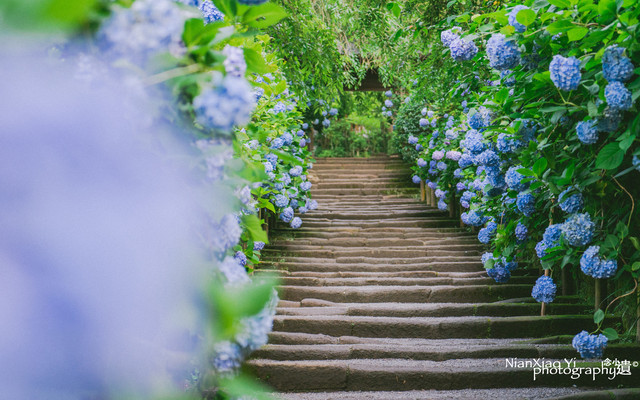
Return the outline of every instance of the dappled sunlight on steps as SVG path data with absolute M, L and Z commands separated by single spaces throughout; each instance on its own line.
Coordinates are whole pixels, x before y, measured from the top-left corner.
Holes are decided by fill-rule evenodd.
M 479 258 L 483 249 L 475 237 L 445 213 L 420 202 L 406 166 L 395 157 L 374 157 L 367 159 L 320 159 L 313 169 L 313 197 L 321 203 L 319 209 L 306 215 L 302 228 L 295 230 L 280 226 L 271 244 L 263 253 L 264 261 L 258 274 L 275 274 L 281 277 L 281 300 L 269 344 L 256 352 L 247 367 L 282 394 L 282 399 L 492 399 L 551 398 L 586 391 L 572 385 L 613 387 L 625 382 L 625 377 L 616 378 L 615 385 L 603 378 L 593 382 L 589 379 L 571 380 L 567 375 L 546 375 L 533 380 L 532 370 L 506 367 L 505 358 L 531 359 L 535 358 L 558 359 L 578 357 L 567 336 L 592 327 L 593 323 L 587 307 L 575 296 L 559 296 L 548 308 L 548 316 L 540 317 L 540 305 L 529 296 L 537 274 L 518 269 L 508 284 L 498 284 L 487 277 Z M 607 351 L 607 357 L 639 359 L 638 350 L 613 345 Z M 561 339 L 533 343 L 531 338 L 557 335 Z

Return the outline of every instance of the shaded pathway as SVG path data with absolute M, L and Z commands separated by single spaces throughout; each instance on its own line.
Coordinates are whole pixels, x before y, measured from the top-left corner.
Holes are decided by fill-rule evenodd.
M 526 339 L 556 335 L 573 335 L 581 330 L 592 328 L 591 316 L 575 297 L 559 297 L 549 308 L 549 316 L 539 317 L 540 305 L 529 296 L 536 277 L 518 270 L 508 284 L 497 284 L 487 276 L 479 260 L 483 250 L 476 237 L 443 212 L 425 205 L 415 198 L 417 190 L 408 180 L 409 172 L 397 158 L 377 157 L 367 159 L 322 159 L 314 166 L 315 182 L 312 196 L 320 203 L 320 209 L 307 215 L 302 228 L 295 232 L 283 227 L 270 247 L 264 251 L 265 268 L 276 269 L 283 277 L 280 303 L 269 345 L 256 352 L 249 366 L 261 379 L 282 392 L 321 392 L 283 394 L 286 399 L 326 399 L 525 398 L 545 398 L 578 392 L 569 376 L 547 375 L 534 380 L 531 368 L 506 367 L 505 358 L 537 358 L 556 359 L 577 357 L 575 350 L 567 345 L 533 343 Z M 629 355 L 620 350 L 616 355 L 629 359 Z M 613 349 L 606 354 L 613 359 L 617 350 Z M 588 379 L 580 383 L 593 385 Z

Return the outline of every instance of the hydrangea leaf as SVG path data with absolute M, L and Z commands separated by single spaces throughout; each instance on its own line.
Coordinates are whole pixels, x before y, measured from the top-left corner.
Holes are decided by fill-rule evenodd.
M 603 310 L 599 309 L 594 313 L 593 319 L 595 324 L 598 324 L 604 320 L 605 316 L 605 314 Z
M 612 328 L 607 328 L 603 330 L 602 333 L 610 341 L 618 339 L 619 337 L 618 333 Z
M 600 169 L 604 169 L 608 170 L 617 168 L 621 164 L 623 160 L 625 151 L 620 148 L 619 144 L 614 142 L 606 145 L 599 153 L 596 160 L 596 168 Z
M 568 0 L 548 0 L 549 3 L 556 6 L 557 7 L 562 9 L 566 9 L 570 7 L 571 6 L 571 2 Z
M 589 31 L 587 28 L 583 27 L 575 27 L 577 28 L 570 29 L 567 33 L 570 42 L 580 40 L 586 36 Z
M 527 26 L 531 24 L 535 21 L 536 17 L 536 13 L 533 10 L 529 9 L 524 9 L 520 11 L 519 11 L 516 16 L 516 20 L 523 25 Z

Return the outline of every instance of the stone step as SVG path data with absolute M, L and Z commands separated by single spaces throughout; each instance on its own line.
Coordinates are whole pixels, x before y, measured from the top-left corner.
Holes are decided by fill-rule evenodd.
M 383 317 L 328 315 L 302 316 L 276 316 L 274 321 L 274 331 L 320 334 L 332 336 L 349 336 L 391 338 L 423 338 L 438 339 L 461 338 L 509 338 L 520 337 L 524 333 L 529 336 L 540 337 L 555 335 L 574 334 L 583 330 L 590 330 L 594 327 L 592 315 L 549 315 L 544 317 L 536 316 L 486 317 L 481 316 L 447 317 Z M 612 324 L 613 318 L 605 323 Z
M 303 250 L 327 248 L 360 248 L 410 246 L 425 246 L 465 244 L 473 244 L 478 245 L 478 241 L 476 235 L 468 234 L 461 235 L 441 234 L 438 236 L 430 236 L 414 238 L 398 239 L 391 237 L 377 239 L 357 238 L 346 237 L 338 238 L 299 238 L 294 240 L 290 239 L 272 239 L 268 248 L 285 250 L 292 249 L 298 249 Z
M 539 315 L 541 306 L 539 303 L 376 303 L 372 304 L 362 303 L 338 303 L 319 301 L 312 299 L 306 299 L 294 304 L 288 301 L 283 301 L 287 306 L 278 307 L 278 314 L 284 316 L 288 315 L 303 316 L 326 315 L 365 316 L 394 317 L 437 317 L 460 316 L 520 316 L 527 315 L 532 316 Z M 589 306 L 581 304 L 553 303 L 547 305 L 547 315 L 587 314 Z M 322 306 L 314 306 L 318 304 L 327 304 Z
M 460 303 L 466 303 L 471 301 L 482 302 L 492 302 L 511 297 L 523 297 L 531 294 L 532 284 L 496 284 L 492 285 L 440 286 L 400 286 L 396 285 L 380 286 L 328 286 L 324 287 L 283 285 L 278 288 L 281 300 L 299 301 L 309 298 L 318 299 L 341 303 L 384 303 L 388 302 L 407 303 L 418 303 L 422 302 L 437 303 L 449 302 Z
M 275 257 L 305 257 L 337 259 L 347 257 L 365 257 L 388 258 L 407 259 L 425 258 L 433 256 L 473 256 L 482 255 L 483 249 L 478 244 L 472 243 L 464 244 L 438 244 L 427 246 L 383 247 L 368 248 L 364 247 L 354 248 L 356 247 L 298 248 L 291 246 L 286 248 L 282 246 L 265 248 L 262 253 L 265 260 Z
M 292 263 L 305 263 L 322 264 L 330 266 L 338 264 L 340 268 L 348 268 L 347 264 L 364 264 L 370 266 L 371 270 L 375 270 L 376 266 L 379 268 L 384 265 L 388 267 L 392 265 L 408 265 L 415 264 L 417 260 L 413 258 L 385 257 L 379 256 L 375 257 L 359 256 L 348 256 L 331 258 L 315 257 L 293 256 L 287 256 L 286 261 Z M 424 262 L 420 265 L 429 265 L 439 263 L 473 262 L 477 266 L 481 267 L 482 265 L 479 253 L 467 252 L 470 254 L 464 255 L 457 254 L 453 255 L 446 254 L 444 250 L 438 250 L 434 252 L 441 252 L 444 254 L 433 254 L 428 257 L 429 262 Z M 263 261 L 276 267 L 281 261 L 285 259 L 282 254 L 270 253 L 263 254 Z M 454 272 L 471 272 L 468 270 L 462 270 L 450 269 Z M 436 269 L 424 269 L 427 270 L 438 270 Z M 442 270 L 447 272 L 447 269 Z M 407 271 L 412 269 L 406 269 Z
M 570 345 L 559 345 L 555 344 L 541 345 L 533 345 L 511 341 L 499 344 L 472 344 L 455 342 L 449 345 L 448 340 L 444 339 L 430 345 L 419 345 L 415 343 L 362 343 L 340 344 L 311 344 L 293 345 L 271 344 L 263 347 L 252 354 L 252 358 L 257 359 L 284 360 L 343 360 L 366 359 L 400 359 L 442 361 L 456 359 L 500 358 L 507 359 L 568 359 L 579 358 L 575 349 Z M 634 345 L 618 345 L 614 344 L 607 347 L 609 358 L 636 360 L 640 355 L 640 346 Z
M 448 218 L 448 214 L 438 210 L 433 209 L 429 210 L 419 210 L 415 209 L 409 210 L 399 210 L 393 209 L 383 213 L 380 212 L 380 210 L 367 212 L 362 211 L 356 212 L 352 212 L 334 209 L 324 209 L 319 212 L 310 213 L 305 216 L 305 221 L 328 220 L 380 220 L 402 218 L 418 218 L 427 220 L 431 218 Z
M 339 238 L 354 238 L 361 239 L 384 238 L 408 238 L 435 237 L 445 237 L 450 234 L 463 235 L 477 237 L 476 234 L 469 233 L 466 229 L 454 227 L 424 228 L 416 228 L 412 227 L 402 228 L 364 228 L 334 227 L 329 231 L 318 229 L 301 228 L 297 230 L 286 228 L 283 226 L 279 226 L 272 231 L 274 238 L 284 237 L 295 239 L 301 237 L 309 237 L 322 239 Z
M 579 384 L 583 386 L 599 387 L 604 384 L 611 384 L 607 375 L 597 375 L 593 380 L 591 375 L 583 374 L 580 378 L 573 380 L 570 376 L 557 374 L 538 374 L 534 380 L 533 368 L 517 368 L 507 366 L 504 358 L 473 359 L 457 359 L 442 361 L 393 359 L 317 360 L 286 361 L 255 359 L 248 362 L 249 369 L 265 382 L 273 386 L 276 390 L 297 391 L 341 390 L 354 391 L 369 390 L 398 391 L 431 389 L 442 390 L 502 388 L 507 382 L 510 387 L 560 386 L 564 387 L 570 384 Z M 617 376 L 616 384 L 637 384 L 635 376 Z M 584 362 L 578 361 L 576 366 L 587 366 Z M 564 360 L 545 360 L 551 362 Z
M 454 227 L 459 225 L 458 221 L 453 219 L 431 217 L 428 219 L 404 218 L 395 218 L 372 220 L 350 220 L 328 219 L 313 219 L 305 218 L 303 225 L 303 229 L 314 228 L 337 228 L 342 227 L 351 229 L 356 228 L 369 228 L 373 227 L 377 228 L 390 227 L 414 227 L 425 228 L 448 227 Z
M 380 263 L 374 264 L 362 261 L 350 262 L 314 262 L 306 260 L 302 261 L 281 261 L 273 262 L 265 261 L 263 267 L 264 268 L 280 269 L 293 272 L 305 271 L 310 272 L 335 272 L 342 271 L 365 272 L 409 272 L 413 271 L 424 272 L 428 271 L 443 272 L 473 272 L 484 271 L 481 263 L 478 257 L 473 257 L 466 260 L 459 260 L 445 259 L 440 261 L 425 263 Z
M 494 280 L 486 275 L 483 277 L 463 278 L 443 277 L 357 277 L 324 278 L 312 277 L 285 277 L 281 278 L 281 284 L 288 286 L 311 286 L 318 287 L 323 286 L 327 287 L 338 286 L 415 286 L 447 285 L 454 286 L 479 285 L 489 285 L 494 283 Z M 536 276 L 520 276 L 509 279 L 509 284 L 534 284 L 537 278 Z
M 382 391 L 352 391 L 348 392 L 342 391 L 295 393 L 278 393 L 277 397 L 282 400 L 360 400 L 364 399 L 371 400 L 457 400 L 509 400 L 513 399 L 524 400 L 542 399 L 567 400 L 636 400 L 640 397 L 618 397 L 629 394 L 638 395 L 638 391 L 630 392 L 634 389 L 620 389 L 609 391 L 592 391 L 588 388 L 566 387 L 538 387 L 534 388 L 507 388 L 485 389 L 437 390 Z M 612 392 L 620 393 L 617 398 Z M 591 397 L 594 392 L 597 397 Z

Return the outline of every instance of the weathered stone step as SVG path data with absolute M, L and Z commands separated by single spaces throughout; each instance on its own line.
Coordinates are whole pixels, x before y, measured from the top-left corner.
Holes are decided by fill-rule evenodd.
M 478 285 L 490 285 L 496 282 L 485 274 L 485 277 L 462 278 L 444 277 L 353 277 L 328 278 L 308 277 L 285 277 L 281 278 L 281 284 L 288 286 L 323 286 L 327 287 L 336 286 L 371 286 L 375 285 L 380 286 L 439 286 L 446 285 L 455 286 Z M 536 276 L 516 276 L 509 280 L 509 284 L 534 284 L 537 278 Z
M 496 284 L 495 285 L 439 286 L 400 286 L 396 285 L 380 286 L 332 286 L 324 287 L 302 286 L 280 286 L 278 290 L 282 300 L 299 301 L 310 298 L 342 303 L 382 303 L 386 302 L 409 303 L 441 303 L 445 302 L 466 303 L 471 301 L 482 302 L 491 302 L 510 297 L 519 297 L 530 295 L 532 284 Z
M 251 370 L 261 379 L 279 390 L 293 391 L 332 390 L 414 390 L 435 389 L 440 390 L 497 388 L 504 387 L 506 381 L 510 387 L 555 386 L 567 386 L 568 382 L 585 386 L 599 386 L 611 383 L 606 375 L 598 375 L 592 381 L 592 376 L 586 374 L 575 380 L 566 375 L 556 374 L 540 374 L 533 381 L 533 368 L 516 368 L 507 366 L 504 358 L 491 358 L 489 359 L 457 359 L 441 361 L 394 359 L 323 360 L 281 361 L 259 359 L 251 360 L 248 364 Z M 616 384 L 635 384 L 636 376 L 617 376 Z M 585 362 L 577 362 L 578 366 L 586 366 Z M 545 360 L 551 362 L 557 360 Z
M 445 272 L 472 272 L 483 271 L 483 267 L 478 257 L 471 257 L 467 260 L 453 260 L 449 259 L 436 262 L 420 263 L 384 263 L 374 264 L 361 261 L 357 262 L 336 262 L 332 263 L 322 262 L 314 262 L 306 260 L 302 261 L 283 261 L 271 262 L 265 261 L 263 268 L 281 269 L 293 272 L 303 271 L 316 272 L 333 272 L 342 271 L 365 272 L 404 272 L 417 271 L 424 272 L 428 271 Z
M 398 210 L 396 209 L 381 213 L 379 209 L 378 213 L 373 211 L 369 212 L 358 211 L 360 212 L 347 212 L 342 210 L 328 209 L 306 215 L 305 221 L 328 220 L 377 220 L 403 218 L 414 218 L 427 219 L 435 217 L 440 217 L 441 218 L 448 217 L 448 215 L 438 210 L 433 209 L 429 210 L 415 210 Z
M 449 345 L 445 339 L 428 346 L 423 345 L 390 343 L 346 344 L 323 344 L 289 345 L 270 344 L 252 354 L 252 358 L 257 359 L 286 360 L 342 360 L 365 359 L 402 359 L 442 361 L 456 359 L 499 358 L 510 359 L 568 359 L 579 358 L 575 349 L 570 345 L 533 345 L 518 343 L 492 344 L 488 345 L 458 344 Z M 620 359 L 635 360 L 640 356 L 640 345 L 614 345 L 607 346 L 608 357 L 612 359 L 616 358 Z
M 305 300 L 295 303 L 298 306 L 290 307 L 292 303 L 288 301 L 283 301 L 287 306 L 278 308 L 278 315 L 293 315 L 302 316 L 325 315 L 368 316 L 391 317 L 437 317 L 460 316 L 517 316 L 528 315 L 532 316 L 539 315 L 541 307 L 539 303 L 376 303 L 372 304 L 354 303 L 330 303 L 326 306 L 310 306 L 305 304 L 321 304 L 325 303 L 312 300 Z M 555 302 L 547 305 L 548 315 L 584 314 L 589 310 L 588 306 L 581 304 L 566 304 Z
M 403 265 L 414 264 L 416 259 L 410 258 L 388 257 L 367 257 L 363 256 L 343 257 L 328 258 L 316 257 L 288 256 L 287 261 L 293 263 L 305 263 L 324 264 L 330 266 L 337 264 L 342 268 L 349 268 L 346 264 L 366 264 L 370 266 L 372 271 L 376 269 L 375 265 L 385 265 L 388 267 L 392 265 Z M 433 254 L 429 256 L 429 263 L 422 264 L 468 262 L 474 262 L 476 266 L 482 266 L 481 262 L 478 256 L 479 252 L 470 252 L 466 255 L 437 255 Z M 281 255 L 269 253 L 264 256 L 263 261 L 277 268 L 277 263 L 286 258 Z M 455 269 L 450 270 L 454 272 L 470 272 L 467 270 L 460 271 Z M 425 269 L 429 271 L 435 269 Z M 438 250 L 438 252 L 443 251 L 445 250 Z
M 447 234 L 441 234 L 438 236 L 427 236 L 414 238 L 398 239 L 391 236 L 379 239 L 355 238 L 348 237 L 336 238 L 299 238 L 295 240 L 287 239 L 272 239 L 269 249 L 295 249 L 306 250 L 316 248 L 354 248 L 361 247 L 368 248 L 372 247 L 421 246 L 447 245 L 454 244 L 473 244 L 478 245 L 478 241 L 476 235 L 468 234 L 455 235 Z
M 317 219 L 313 220 L 306 218 L 303 225 L 304 229 L 313 228 L 345 227 L 351 229 L 359 227 L 363 228 L 374 227 L 378 228 L 389 227 L 418 227 L 422 228 L 445 227 L 453 227 L 459 225 L 458 221 L 447 218 L 441 218 L 431 217 L 428 219 L 402 218 L 393 218 L 381 220 L 357 220 L 353 221 L 349 220 L 329 219 Z
M 429 257 L 434 256 L 446 256 L 467 255 L 474 256 L 482 253 L 483 248 L 477 244 L 472 243 L 462 244 L 454 244 L 450 243 L 445 245 L 440 244 L 420 246 L 388 247 L 377 247 L 371 248 L 361 247 L 357 248 L 343 247 L 330 247 L 300 248 L 290 247 L 291 251 L 282 246 L 271 248 L 267 248 L 261 252 L 266 260 L 273 257 L 304 257 L 323 258 L 364 257 L 391 258 L 408 258 L 412 259 Z
M 317 278 L 325 279 L 330 278 L 411 278 L 443 277 L 446 278 L 483 278 L 487 276 L 485 270 L 480 270 L 473 272 L 456 272 L 416 271 L 399 271 L 393 272 L 385 271 L 377 272 L 369 271 L 363 272 L 347 271 L 325 272 L 293 272 L 282 270 L 266 269 L 264 264 L 258 269 L 253 272 L 259 274 L 270 274 L 282 277 L 294 277 Z M 515 270 L 514 275 L 521 273 L 525 275 L 526 270 Z M 533 276 L 536 274 L 527 274 Z
M 593 329 L 593 319 L 591 315 L 549 315 L 544 317 L 536 316 L 486 317 L 380 317 L 358 316 L 277 316 L 274 321 L 274 331 L 310 333 L 337 336 L 349 336 L 391 338 L 423 338 L 438 339 L 461 338 L 511 338 L 523 336 L 543 337 L 551 335 L 574 334 L 583 330 Z M 610 319 L 607 324 L 613 323 L 615 319 Z
M 301 228 L 297 230 L 286 228 L 283 226 L 278 226 L 273 232 L 273 238 L 285 237 L 294 239 L 300 237 L 335 238 L 361 238 L 365 239 L 378 238 L 411 238 L 434 237 L 445 236 L 449 234 L 464 235 L 472 235 L 477 238 L 476 234 L 470 233 L 465 228 L 438 227 L 440 228 L 414 228 L 410 227 L 404 228 L 364 228 L 334 227 L 329 231 L 318 229 Z
M 383 391 L 340 391 L 296 393 L 280 393 L 276 396 L 282 400 L 415 400 L 510 400 L 514 399 L 523 400 L 539 400 L 543 399 L 552 400 L 636 400 L 640 397 L 619 397 L 625 393 L 631 393 L 632 389 L 620 389 L 607 391 L 593 392 L 586 388 L 568 387 L 549 388 L 544 386 L 535 388 L 506 388 L 484 389 L 436 390 Z M 596 393 L 596 397 L 591 397 L 592 393 Z M 636 390 L 634 396 L 639 394 Z M 618 396 L 612 392 L 620 393 Z
M 416 191 L 415 187 L 395 187 L 391 188 L 369 188 L 365 189 L 357 188 L 316 188 L 313 192 L 313 197 L 318 198 L 324 195 L 330 195 L 339 198 L 343 196 L 366 195 L 378 194 L 383 195 L 397 195 L 402 194 L 415 193 Z

